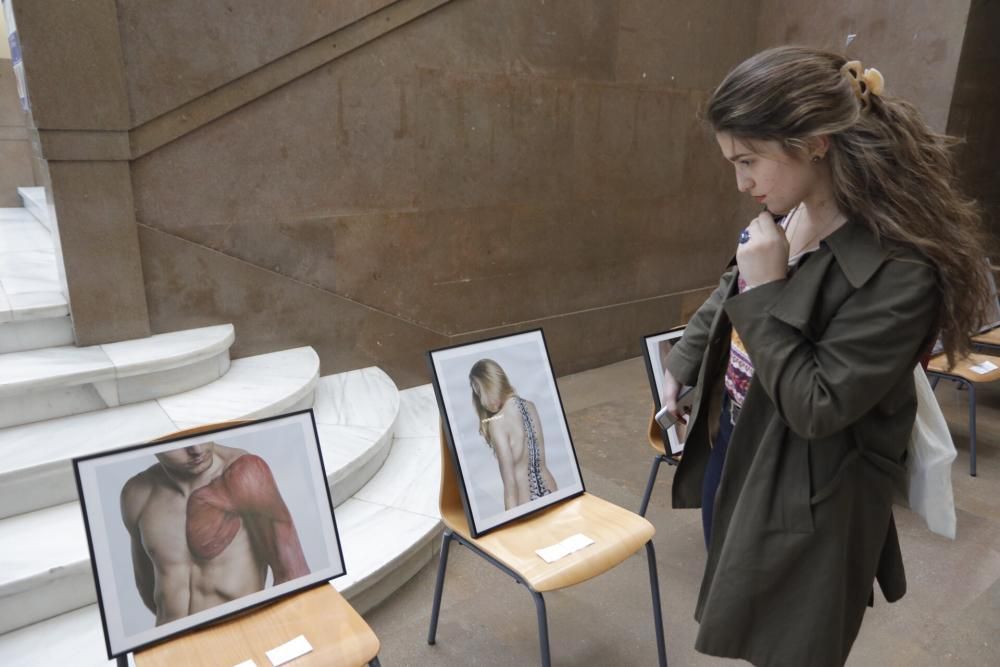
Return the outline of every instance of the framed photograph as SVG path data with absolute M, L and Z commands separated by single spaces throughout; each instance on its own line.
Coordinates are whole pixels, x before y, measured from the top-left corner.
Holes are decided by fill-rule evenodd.
M 542 331 L 538 330 L 466 344 L 429 352 L 436 396 L 444 419 L 446 436 L 459 477 L 464 507 L 474 537 L 584 492 L 584 485 Z
M 662 408 L 661 396 L 666 358 L 675 343 L 683 336 L 684 330 L 683 326 L 643 337 L 643 352 L 656 412 Z M 664 439 L 669 445 L 671 454 L 676 455 L 682 452 L 685 436 L 683 423 L 678 423 L 668 429 L 664 430 Z
M 111 659 L 247 610 L 346 573 L 312 410 L 299 412 L 73 459 L 73 464 L 86 529 L 108 655 Z

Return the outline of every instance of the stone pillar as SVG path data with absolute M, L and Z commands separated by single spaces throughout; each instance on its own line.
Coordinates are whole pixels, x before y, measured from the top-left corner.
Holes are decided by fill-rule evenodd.
M 89 345 L 147 336 L 150 332 L 129 166 L 128 135 L 130 116 L 115 0 L 68 2 L 64 0 L 14 0 L 14 14 L 23 54 L 27 90 L 41 155 L 48 165 L 48 179 L 44 179 L 51 211 L 55 214 L 72 318 L 78 345 Z

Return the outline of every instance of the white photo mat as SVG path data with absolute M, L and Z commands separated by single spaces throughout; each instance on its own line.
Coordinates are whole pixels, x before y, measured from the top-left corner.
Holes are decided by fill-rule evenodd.
M 475 536 L 565 499 L 578 495 L 584 491 L 582 478 L 541 329 L 523 333 L 430 352 L 435 388 L 446 424 L 453 454 L 457 457 L 458 469 L 470 527 Z M 506 510 L 503 504 L 503 490 L 496 457 L 479 432 L 479 419 L 474 410 L 469 374 L 473 365 L 481 359 L 492 359 L 504 369 L 518 396 L 533 403 L 538 412 L 544 437 L 545 461 L 558 486 L 556 491 Z

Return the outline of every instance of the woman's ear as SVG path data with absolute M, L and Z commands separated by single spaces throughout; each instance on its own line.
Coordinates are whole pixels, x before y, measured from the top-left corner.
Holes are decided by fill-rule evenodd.
M 824 159 L 830 148 L 830 140 L 829 135 L 824 134 L 811 137 L 806 140 L 806 144 L 807 154 L 811 160 L 816 161 Z

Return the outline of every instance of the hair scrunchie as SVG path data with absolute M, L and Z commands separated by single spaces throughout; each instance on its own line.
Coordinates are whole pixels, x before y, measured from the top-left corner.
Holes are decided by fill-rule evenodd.
M 846 62 L 841 68 L 841 72 L 850 83 L 855 94 L 861 104 L 862 109 L 867 109 L 871 106 L 870 95 L 880 96 L 884 89 L 885 83 L 883 75 L 875 68 L 864 69 L 860 60 Z

